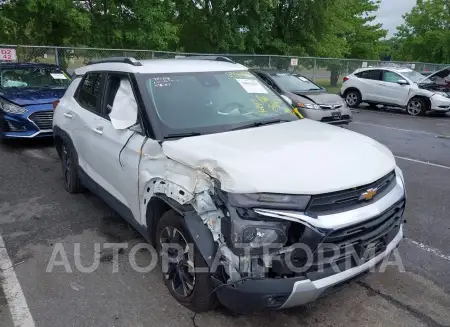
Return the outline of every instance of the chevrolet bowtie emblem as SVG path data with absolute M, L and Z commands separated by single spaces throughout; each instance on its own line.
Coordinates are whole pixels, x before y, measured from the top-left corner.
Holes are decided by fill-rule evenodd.
M 362 193 L 359 199 L 359 200 L 363 200 L 368 201 L 372 199 L 377 193 L 377 189 L 371 188 L 373 189 L 368 189 L 366 192 Z

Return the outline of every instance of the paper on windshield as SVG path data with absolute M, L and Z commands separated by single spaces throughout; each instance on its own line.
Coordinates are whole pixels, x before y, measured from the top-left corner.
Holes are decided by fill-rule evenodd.
M 308 80 L 304 77 L 299 76 L 298 79 L 302 80 L 300 81 L 308 82 Z
M 236 79 L 239 83 L 244 89 L 247 93 L 252 93 L 265 94 L 269 93 L 267 91 L 260 82 L 254 79 Z
M 67 79 L 67 78 L 64 74 L 60 73 L 50 73 L 51 77 L 54 79 Z

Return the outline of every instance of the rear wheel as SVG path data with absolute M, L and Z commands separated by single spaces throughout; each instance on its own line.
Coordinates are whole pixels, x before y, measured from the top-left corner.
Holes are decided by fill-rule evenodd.
M 361 95 L 359 91 L 357 90 L 350 90 L 345 93 L 345 100 L 348 106 L 352 108 L 358 108 L 361 103 Z
M 172 210 L 168 210 L 162 217 L 158 224 L 156 235 L 157 250 L 161 260 L 162 275 L 165 285 L 173 297 L 180 303 L 195 312 L 203 312 L 211 310 L 217 306 L 218 302 L 216 295 L 212 294 L 213 288 L 210 273 L 194 271 L 198 268 L 203 268 L 208 267 L 205 261 L 196 246 L 190 234 L 185 227 L 182 217 Z
M 78 193 L 83 191 L 83 187 L 80 181 L 78 176 L 76 154 L 72 148 L 65 143 L 61 143 L 61 156 L 62 168 L 64 180 L 64 187 L 67 192 L 72 193 Z
M 428 105 L 423 99 L 419 98 L 413 98 L 408 102 L 407 107 L 407 111 L 409 115 L 416 116 L 423 116 L 428 109 Z

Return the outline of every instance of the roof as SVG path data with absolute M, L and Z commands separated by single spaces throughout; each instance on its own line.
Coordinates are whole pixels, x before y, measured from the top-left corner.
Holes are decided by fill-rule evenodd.
M 409 72 L 413 71 L 412 69 L 403 67 L 393 67 L 385 66 L 382 66 L 378 67 L 373 67 L 359 68 L 355 71 L 359 72 L 367 70 L 386 70 L 398 72 L 400 73 L 405 72 Z
M 94 71 L 114 71 L 132 73 L 153 74 L 176 73 L 201 72 L 218 71 L 241 71 L 248 70 L 248 68 L 240 64 L 223 61 L 207 60 L 177 59 L 155 59 L 151 60 L 141 60 L 140 62 L 143 66 L 136 66 L 131 64 L 115 62 L 93 64 L 75 69 L 75 75 L 83 75 L 87 72 Z
M 25 67 L 59 67 L 55 64 L 44 63 L 34 62 L 1 62 L 0 64 L 0 68 L 4 68 L 4 67 L 8 68 Z

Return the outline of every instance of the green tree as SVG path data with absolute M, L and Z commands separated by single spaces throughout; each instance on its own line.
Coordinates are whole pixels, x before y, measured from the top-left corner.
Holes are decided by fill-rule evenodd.
M 450 1 L 446 0 L 418 0 L 416 5 L 409 14 L 404 15 L 405 22 L 398 29 L 397 38 L 399 42 L 399 49 L 397 53 L 401 59 L 430 62 L 443 63 L 450 63 Z
M 374 13 L 378 10 L 380 4 L 380 0 L 350 0 L 344 1 L 334 0 L 328 8 L 325 14 L 327 23 L 325 32 L 323 36 L 317 43 L 315 50 L 315 54 L 319 56 L 326 57 L 360 59 L 378 59 L 381 44 L 380 41 L 387 33 L 380 24 L 374 24 L 375 17 Z M 338 60 L 329 60 L 321 63 L 331 71 L 330 86 L 336 86 L 342 72 L 347 69 L 347 65 Z

